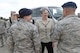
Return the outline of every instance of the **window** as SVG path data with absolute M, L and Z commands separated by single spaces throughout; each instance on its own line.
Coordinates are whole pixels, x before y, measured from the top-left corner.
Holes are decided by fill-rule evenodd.
M 58 18 L 62 16 L 62 8 L 60 7 L 49 7 L 51 14 L 52 12 L 53 17 L 57 19 Z
M 38 9 L 33 9 L 32 12 L 32 17 L 41 17 L 40 12 L 40 8 L 36 8 Z

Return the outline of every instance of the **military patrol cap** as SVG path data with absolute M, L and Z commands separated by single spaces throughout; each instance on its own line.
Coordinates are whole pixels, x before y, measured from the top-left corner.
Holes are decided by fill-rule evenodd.
M 68 7 L 72 8 L 75 8 L 76 10 L 77 6 L 75 2 L 66 2 L 68 3 L 64 3 L 62 6 L 62 8 L 70 8 Z
M 24 16 L 28 16 L 32 14 L 32 10 L 31 9 L 23 8 L 19 10 L 19 14 L 22 19 Z

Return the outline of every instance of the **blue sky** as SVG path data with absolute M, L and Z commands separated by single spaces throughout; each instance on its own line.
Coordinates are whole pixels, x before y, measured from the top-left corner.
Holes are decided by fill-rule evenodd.
M 79 0 L 0 0 L 0 16 L 7 18 L 10 16 L 10 12 L 12 11 L 16 11 L 18 14 L 18 12 L 20 8 L 25 8 L 23 7 L 28 8 L 33 8 L 41 6 L 59 6 L 59 7 L 64 3 L 70 1 L 72 1 L 76 3 L 78 7 L 77 11 L 76 12 L 76 13 L 80 12 L 79 9 L 80 11 L 79 7 L 80 8 L 79 4 L 80 6 L 80 4 Z

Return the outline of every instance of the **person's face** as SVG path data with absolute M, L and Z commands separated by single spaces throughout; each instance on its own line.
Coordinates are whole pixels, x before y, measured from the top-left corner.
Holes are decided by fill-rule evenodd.
M 44 10 L 41 15 L 44 17 L 48 17 L 48 11 L 46 10 Z
M 16 20 L 17 18 L 17 16 L 14 12 L 11 16 L 12 19 Z
M 32 17 L 30 14 L 29 16 L 25 16 L 25 18 L 27 21 L 31 21 Z
M 64 18 L 67 14 L 66 10 L 68 9 L 64 8 L 63 9 L 63 16 Z

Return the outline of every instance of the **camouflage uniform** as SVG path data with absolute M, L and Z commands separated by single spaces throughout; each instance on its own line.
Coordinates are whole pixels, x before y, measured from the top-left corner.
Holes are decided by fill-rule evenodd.
M 11 18 L 11 22 L 9 19 L 6 23 L 6 28 L 9 29 L 11 25 L 12 25 L 17 22 L 19 21 L 15 20 L 12 20 Z
M 8 33 L 8 31 L 11 26 L 12 25 L 18 22 L 17 20 L 12 20 L 11 18 L 11 22 L 9 19 L 6 23 L 6 33 Z M 5 41 L 7 38 L 7 36 L 5 36 Z
M 38 36 L 38 32 L 35 26 L 28 22 L 21 19 L 20 21 L 15 24 L 11 26 L 10 30 L 7 32 L 9 32 L 8 35 L 7 42 L 9 50 L 10 53 L 40 53 L 40 48 L 41 44 L 40 46 L 40 40 Z
M 75 15 L 68 15 L 70 16 L 66 16 L 63 20 L 59 21 L 59 22 L 56 26 L 53 34 L 52 39 L 54 42 L 58 40 L 58 46 L 57 44 L 58 48 L 58 53 L 80 53 L 80 18 L 79 18 Z
M 0 19 L 0 47 L 4 46 L 4 43 L 3 38 L 5 35 L 5 28 L 6 30 L 5 25 L 6 27 L 5 21 Z
M 59 22 L 61 20 L 65 18 L 62 16 L 59 18 L 58 19 Z

